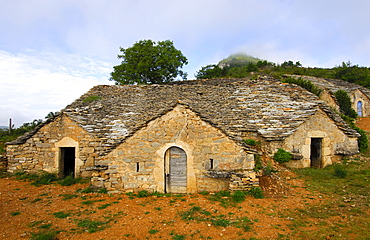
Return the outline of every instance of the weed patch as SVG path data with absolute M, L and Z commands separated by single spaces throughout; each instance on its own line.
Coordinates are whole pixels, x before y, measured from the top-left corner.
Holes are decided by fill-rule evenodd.
M 91 233 L 103 230 L 107 227 L 107 223 L 109 222 L 98 221 L 94 221 L 89 219 L 83 219 L 85 220 L 80 220 L 77 224 L 77 226 L 90 233 Z
M 250 220 L 246 217 L 234 219 L 230 219 L 233 215 L 234 214 L 229 214 L 229 216 L 221 215 L 214 215 L 210 212 L 205 210 L 198 206 L 193 206 L 192 208 L 187 211 L 181 212 L 179 213 L 181 217 L 182 220 L 187 221 L 208 222 L 213 225 L 217 227 L 224 227 L 233 226 L 238 228 L 242 228 L 245 231 L 250 231 L 251 229 L 252 221 Z
M 17 211 L 18 212 L 13 212 L 9 214 L 12 216 L 16 216 L 21 214 L 21 213 Z
M 72 214 L 68 213 L 65 213 L 62 211 L 58 212 L 53 213 L 53 215 L 57 218 L 66 218 L 70 216 Z
M 56 231 L 40 231 L 42 232 L 32 233 L 32 234 L 30 239 L 33 240 L 56 240 L 57 238 L 57 236 L 58 232 Z

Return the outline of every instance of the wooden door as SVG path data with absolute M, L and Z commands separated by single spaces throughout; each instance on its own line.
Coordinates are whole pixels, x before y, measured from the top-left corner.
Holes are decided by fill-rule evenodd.
M 176 147 L 171 147 L 166 151 L 165 158 L 165 192 L 172 193 L 187 193 L 187 157 L 185 151 L 180 148 Z

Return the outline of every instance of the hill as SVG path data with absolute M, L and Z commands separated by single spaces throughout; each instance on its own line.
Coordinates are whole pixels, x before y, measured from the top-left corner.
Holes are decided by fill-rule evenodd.
M 218 63 L 218 66 L 222 68 L 225 67 L 235 67 L 247 65 L 248 63 L 252 63 L 255 64 L 259 61 L 261 61 L 261 59 L 254 57 L 244 53 L 235 53 L 237 54 L 233 54 L 226 58 L 222 60 Z

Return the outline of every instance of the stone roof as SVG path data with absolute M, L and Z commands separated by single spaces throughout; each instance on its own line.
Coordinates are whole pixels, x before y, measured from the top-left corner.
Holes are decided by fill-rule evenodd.
M 303 123 L 320 109 L 333 119 L 337 126 L 347 134 L 354 137 L 358 136 L 357 132 L 349 128 L 347 124 L 322 101 L 313 94 L 300 87 L 293 84 L 286 84 L 271 78 L 265 77 L 257 80 L 241 79 L 224 79 L 198 80 L 175 82 L 165 85 L 103 85 L 95 86 L 85 94 L 61 111 L 61 114 L 65 114 L 75 121 L 89 133 L 101 139 L 106 147 L 111 148 L 120 143 L 153 120 L 169 112 L 178 104 L 184 105 L 194 112 L 203 120 L 224 132 L 228 137 L 240 142 L 244 132 L 257 132 L 268 141 L 275 140 L 282 140 L 293 133 Z M 88 96 L 94 96 L 98 99 L 91 101 L 86 101 Z
M 326 89 L 330 91 L 332 93 L 334 93 L 339 90 L 343 90 L 347 92 L 347 93 L 351 93 L 357 90 L 361 91 L 364 94 L 370 99 L 370 89 L 364 87 L 359 85 L 342 80 L 336 79 L 331 79 L 321 78 L 309 76 L 292 75 L 288 75 L 288 76 L 297 77 L 295 78 L 301 77 L 306 80 L 310 80 L 313 84 L 322 89 Z

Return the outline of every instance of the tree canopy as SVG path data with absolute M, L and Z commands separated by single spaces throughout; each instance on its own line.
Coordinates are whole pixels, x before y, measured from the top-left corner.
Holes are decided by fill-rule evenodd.
M 180 70 L 183 66 L 187 64 L 187 58 L 183 55 L 181 51 L 175 48 L 172 41 L 168 40 L 155 42 L 151 40 L 140 40 L 131 47 L 125 49 L 120 46 L 120 53 L 117 58 L 122 59 L 121 65 L 114 66 L 114 70 L 111 74 L 110 80 L 114 81 L 118 84 L 155 84 L 166 83 L 174 80 L 179 76 L 186 80 L 187 74 Z

